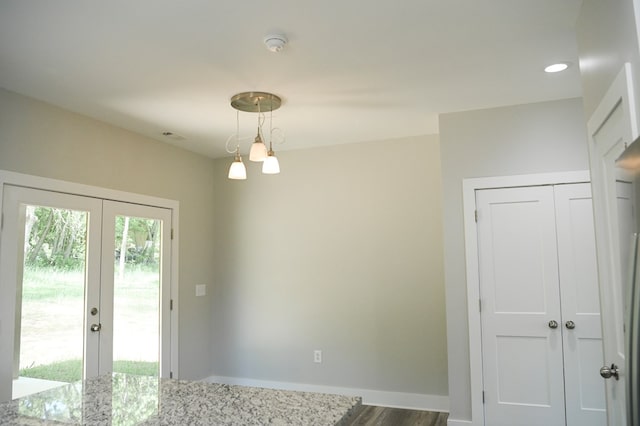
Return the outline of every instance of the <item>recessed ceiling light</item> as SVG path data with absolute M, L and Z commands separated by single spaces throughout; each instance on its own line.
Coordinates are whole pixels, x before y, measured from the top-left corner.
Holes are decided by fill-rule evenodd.
M 553 73 L 560 72 L 565 70 L 569 67 L 569 63 L 556 63 L 545 67 L 544 71 L 548 73 Z

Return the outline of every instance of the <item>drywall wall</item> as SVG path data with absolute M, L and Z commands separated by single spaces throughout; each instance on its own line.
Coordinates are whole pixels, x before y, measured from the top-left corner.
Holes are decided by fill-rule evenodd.
M 586 130 L 582 104 L 580 99 L 558 101 L 440 115 L 440 128 L 443 192 L 444 241 L 449 379 L 450 417 L 452 421 L 471 420 L 467 302 L 466 289 L 462 191 L 462 179 L 469 178 L 583 170 L 588 170 L 588 160 Z
M 585 114 L 588 120 L 615 78 L 621 70 L 625 62 L 631 63 L 636 97 L 636 102 L 640 101 L 640 52 L 638 46 L 638 35 L 635 21 L 638 11 L 634 9 L 634 0 L 584 0 L 576 27 L 578 48 Z
M 213 299 L 213 370 L 216 376 L 426 395 L 447 396 L 446 340 L 442 251 L 440 161 L 438 136 L 434 135 L 278 153 L 283 173 L 272 176 L 260 175 L 259 166 L 245 159 L 249 175 L 246 181 L 226 180 L 230 159 L 216 160 L 215 179 L 216 254 L 214 258 L 216 283 Z M 313 363 L 313 350 L 323 350 L 323 363 Z
M 214 221 L 211 215 L 213 208 L 213 160 L 132 133 L 5 90 L 0 89 L 0 169 L 176 200 L 180 202 L 180 232 L 179 357 L 180 378 L 201 378 L 210 375 L 211 335 L 208 321 L 210 317 L 210 296 L 195 298 L 195 284 L 212 284 L 212 240 Z

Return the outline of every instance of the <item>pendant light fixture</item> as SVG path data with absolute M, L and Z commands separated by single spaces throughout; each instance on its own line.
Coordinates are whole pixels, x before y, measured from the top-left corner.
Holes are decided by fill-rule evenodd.
M 276 174 L 280 173 L 280 169 L 278 160 L 273 150 L 272 142 L 273 138 L 272 115 L 272 110 L 270 113 L 270 126 L 269 149 L 265 158 L 263 162 L 262 169 L 262 174 Z
M 272 125 L 273 111 L 278 109 L 282 104 L 281 98 L 273 94 L 265 92 L 244 92 L 234 95 L 231 99 L 231 106 L 237 110 L 236 124 L 237 124 L 236 134 L 231 136 L 227 142 L 227 151 L 231 153 L 235 153 L 235 157 L 228 174 L 229 179 L 238 179 L 242 180 L 246 179 L 246 169 L 240 155 L 239 118 L 239 112 L 248 112 L 257 113 L 257 133 L 251 146 L 249 156 L 249 160 L 255 162 L 263 162 L 262 169 L 263 174 L 276 174 L 280 172 L 279 164 L 273 149 L 272 137 L 274 129 Z M 269 150 L 267 150 L 264 140 L 262 129 L 265 119 L 265 112 L 269 111 L 270 116 L 269 143 Z M 234 151 L 229 151 L 228 144 L 235 137 L 237 143 Z

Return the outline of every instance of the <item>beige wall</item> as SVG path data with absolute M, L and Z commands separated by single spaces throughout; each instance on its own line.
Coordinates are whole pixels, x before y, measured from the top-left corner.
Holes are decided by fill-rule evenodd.
M 195 284 L 212 284 L 213 269 L 211 259 L 213 255 L 212 238 L 215 221 L 211 214 L 213 207 L 213 161 L 206 158 L 70 112 L 0 89 L 0 169 L 177 200 L 180 202 L 180 264 L 179 325 L 180 375 L 184 378 L 203 378 L 210 374 L 211 343 L 210 320 L 211 296 L 195 298 Z
M 577 23 L 577 39 L 580 62 L 580 68 L 586 117 L 590 117 L 625 62 L 631 63 L 635 88 L 636 99 L 640 101 L 640 54 L 638 46 L 638 38 L 634 16 L 633 0 L 584 0 L 580 15 Z
M 514 175 L 581 170 L 588 170 L 588 162 L 585 123 L 581 99 L 566 100 L 440 115 L 440 128 L 443 189 L 445 274 L 446 288 L 450 412 L 450 420 L 471 420 L 468 331 L 463 223 L 462 184 L 464 178 Z
M 180 369 L 182 378 L 199 378 L 214 375 L 430 395 L 447 395 L 446 348 L 442 254 L 440 158 L 437 135 L 281 153 L 282 175 L 262 177 L 251 163 L 248 182 L 227 181 L 228 159 L 215 161 L 13 93 L 0 90 L 0 169 L 178 200 L 180 204 Z M 196 299 L 194 285 L 208 284 L 208 296 Z M 312 350 L 323 349 L 323 364 L 312 363 Z
M 282 173 L 273 177 L 259 174 L 257 165 L 247 162 L 248 181 L 227 181 L 228 159 L 215 161 L 215 215 L 217 222 L 215 264 L 216 289 L 213 298 L 213 369 L 215 375 L 255 379 L 433 395 L 447 395 L 445 307 L 442 256 L 440 154 L 437 135 L 279 153 Z M 323 350 L 323 364 L 313 364 L 313 350 Z

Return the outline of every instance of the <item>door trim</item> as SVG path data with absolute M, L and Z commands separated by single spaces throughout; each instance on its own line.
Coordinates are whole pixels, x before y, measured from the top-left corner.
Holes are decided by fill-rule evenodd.
M 170 290 L 173 307 L 171 312 L 170 329 L 171 336 L 170 347 L 171 356 L 170 369 L 172 378 L 179 378 L 179 350 L 178 346 L 179 316 L 178 308 L 179 304 L 179 276 L 178 272 L 179 258 L 179 202 L 174 200 L 110 189 L 54 179 L 13 172 L 0 169 L 0 213 L 3 208 L 2 203 L 5 185 L 11 185 L 75 195 L 163 208 L 172 210 L 171 226 L 174 236 L 171 240 L 171 283 Z M 0 311 L 0 325 L 14 322 L 10 318 L 6 318 Z M 0 402 L 4 393 L 0 389 Z
M 590 175 L 588 171 L 571 171 L 565 172 L 478 178 L 463 179 L 463 213 L 466 267 L 467 305 L 469 336 L 470 380 L 471 402 L 471 425 L 484 425 L 483 390 L 481 323 L 479 302 L 480 298 L 480 284 L 478 264 L 477 225 L 475 219 L 476 203 L 475 190 L 517 187 L 579 183 L 590 183 Z

